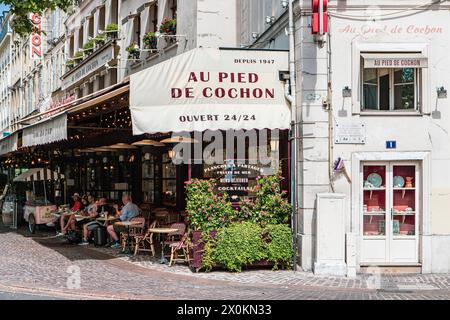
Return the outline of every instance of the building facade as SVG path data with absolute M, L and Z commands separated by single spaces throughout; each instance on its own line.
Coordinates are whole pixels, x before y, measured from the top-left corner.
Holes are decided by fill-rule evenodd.
M 5 136 L 10 130 L 11 120 L 10 116 L 11 112 L 11 93 L 9 88 L 11 85 L 12 78 L 11 71 L 12 39 L 11 40 L 12 34 L 9 22 L 10 16 L 9 12 L 3 12 L 0 18 L 0 24 L 1 28 L 0 35 L 0 133 Z
M 450 255 L 446 249 L 450 243 L 450 229 L 447 167 L 450 160 L 448 145 L 447 97 L 449 60 L 446 56 L 448 34 L 450 27 L 447 19 L 449 6 L 445 1 L 406 1 L 394 4 L 386 1 L 372 1 L 369 6 L 366 1 L 328 1 L 326 28 L 322 34 L 313 34 L 313 1 L 296 1 L 294 5 L 295 21 L 295 54 L 297 67 L 297 112 L 301 130 L 298 186 L 299 190 L 298 231 L 299 262 L 303 269 L 319 271 L 321 249 L 319 240 L 340 253 L 326 261 L 331 272 L 340 272 L 342 265 L 353 271 L 375 266 L 413 267 L 422 272 L 448 272 L 450 268 Z M 341 195 L 344 200 L 344 229 L 326 235 L 322 234 L 318 203 L 329 194 Z M 267 47 L 275 42 L 279 30 L 287 27 L 287 19 L 276 15 L 272 23 L 262 31 L 247 20 L 241 28 L 247 36 L 256 31 L 252 47 Z M 255 16 L 250 7 L 241 16 L 249 15 L 260 22 L 262 15 Z M 264 1 L 260 8 L 270 8 L 272 1 Z

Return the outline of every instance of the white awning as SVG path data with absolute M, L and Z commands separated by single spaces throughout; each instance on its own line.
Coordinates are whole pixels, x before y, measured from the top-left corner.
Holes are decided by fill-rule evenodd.
M 364 60 L 364 68 L 428 68 L 428 61 L 427 57 L 420 53 L 362 53 L 361 55 Z
M 42 181 L 47 180 L 55 180 L 64 179 L 64 175 L 56 172 L 49 169 L 41 168 L 34 168 L 30 169 L 13 179 L 14 182 Z
M 279 71 L 288 71 L 288 53 L 284 51 L 269 51 L 226 49 L 196 48 L 130 76 L 130 107 L 134 135 L 161 132 L 176 132 L 238 129 L 288 129 L 290 125 L 290 109 L 285 97 L 284 82 L 279 79 Z
M 17 149 L 17 144 L 18 138 L 17 133 L 14 133 L 0 140 L 0 155 L 1 155 L 16 151 Z
M 67 139 L 67 115 L 65 111 L 48 119 L 43 120 L 24 128 L 23 131 L 22 147 L 27 147 L 46 144 L 58 141 Z

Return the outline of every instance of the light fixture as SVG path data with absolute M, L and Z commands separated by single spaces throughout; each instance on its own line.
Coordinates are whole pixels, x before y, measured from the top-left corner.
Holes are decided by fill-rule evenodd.
M 257 39 L 259 37 L 259 33 L 255 32 L 254 33 L 253 31 L 251 35 L 253 39 Z
M 439 99 L 446 98 L 447 98 L 447 90 L 442 86 L 437 88 L 437 96 Z
M 175 155 L 175 151 L 173 149 L 169 149 L 171 150 L 168 150 L 168 155 L 170 159 L 174 159 L 173 158 Z
M 287 8 L 289 4 L 288 0 L 282 0 L 281 3 L 281 4 L 283 8 Z
M 119 155 L 119 162 L 124 162 L 124 156 L 123 155 Z
M 166 143 L 197 143 L 199 142 L 195 139 L 189 137 L 181 136 L 173 136 L 170 138 L 164 139 L 159 142 Z
M 342 91 L 343 98 L 344 97 L 351 97 L 352 89 L 347 86 L 345 86 Z
M 132 143 L 133 146 L 165 146 L 165 144 L 155 140 L 146 139 Z
M 103 159 L 102 159 L 104 164 L 106 164 L 108 162 L 108 158 L 107 157 L 103 157 Z
M 146 160 L 150 160 L 151 156 L 150 153 L 145 153 L 144 158 Z
M 265 20 L 266 24 L 272 24 L 274 23 L 276 19 L 275 16 L 266 16 Z

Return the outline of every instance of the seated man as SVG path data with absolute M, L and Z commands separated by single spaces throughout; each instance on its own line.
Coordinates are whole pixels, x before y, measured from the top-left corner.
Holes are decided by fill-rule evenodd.
M 123 206 L 122 210 L 119 210 L 117 205 L 114 206 L 117 212 L 116 216 L 122 221 L 129 221 L 133 218 L 139 215 L 139 210 L 138 206 L 133 203 L 131 197 L 125 194 L 122 198 Z M 111 248 L 120 248 L 119 236 L 120 232 L 126 230 L 121 230 L 120 228 L 113 225 L 107 226 L 107 230 L 114 242 Z
M 96 210 L 94 211 L 91 210 L 89 213 L 90 220 L 97 218 L 101 213 L 114 214 L 115 210 L 107 205 L 106 200 L 106 198 L 101 198 L 96 205 Z M 83 237 L 82 242 L 78 245 L 88 245 L 89 243 L 88 239 L 89 237 L 90 232 L 99 227 L 103 225 L 99 222 L 94 220 L 83 224 Z

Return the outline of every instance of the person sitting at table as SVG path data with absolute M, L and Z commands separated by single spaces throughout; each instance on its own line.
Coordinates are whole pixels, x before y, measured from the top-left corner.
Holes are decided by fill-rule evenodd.
M 81 200 L 82 199 L 77 192 L 73 197 L 74 201 L 74 205 L 70 208 L 71 214 L 69 216 L 65 215 L 61 215 L 60 220 L 61 231 L 57 236 L 62 236 L 66 235 L 67 231 L 76 229 L 76 223 L 75 214 L 81 211 L 81 213 L 87 216 L 89 215 L 89 211 L 93 210 L 96 211 L 95 199 L 92 195 L 87 197 L 88 202 L 88 206 L 84 209 Z M 79 222 L 83 222 L 85 219 L 83 220 Z M 67 217 L 67 222 L 65 221 Z
M 131 196 L 127 195 L 122 196 L 122 201 L 124 205 L 120 211 L 117 205 L 113 205 L 117 212 L 116 215 L 121 221 L 129 221 L 140 214 L 138 206 L 132 202 Z M 111 246 L 111 248 L 119 248 L 121 247 L 118 234 L 125 231 L 124 229 L 114 225 L 108 225 L 107 230 L 114 242 Z
M 82 241 L 79 245 L 83 246 L 89 244 L 89 234 L 95 229 L 102 226 L 102 223 L 99 222 L 95 220 L 93 221 L 91 220 L 96 218 L 102 213 L 114 214 L 114 212 L 115 212 L 113 208 L 108 206 L 106 198 L 100 198 L 95 207 L 96 209 L 95 211 L 91 210 L 89 212 L 89 216 L 90 220 L 86 223 L 83 224 L 83 236 Z

